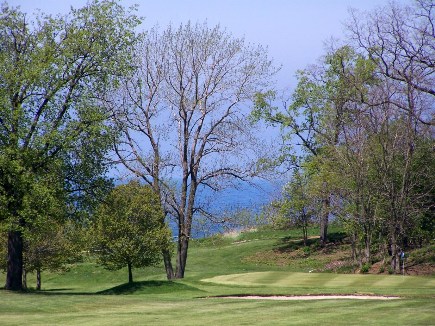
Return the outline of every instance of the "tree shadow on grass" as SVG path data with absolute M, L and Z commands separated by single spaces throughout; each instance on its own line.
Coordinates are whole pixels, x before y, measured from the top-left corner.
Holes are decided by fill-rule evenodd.
M 308 238 L 305 246 L 302 239 L 298 238 L 294 238 L 290 237 L 285 237 L 281 238 L 279 242 L 275 246 L 275 250 L 282 253 L 294 251 L 306 247 L 313 251 L 322 251 L 326 250 L 320 245 L 320 240 L 318 237 L 314 238 Z M 345 232 L 332 232 L 328 234 L 328 241 L 326 247 L 327 248 L 332 245 L 339 245 L 345 243 L 347 236 Z
M 140 282 L 126 283 L 115 287 L 98 292 L 95 294 L 112 295 L 139 294 L 160 294 L 177 292 L 188 291 L 195 291 L 204 292 L 196 287 L 191 286 L 181 283 L 170 281 L 142 281 Z
M 20 291 L 9 291 L 1 287 L 0 291 L 2 291 L 27 295 L 25 294 L 34 295 L 44 295 L 48 296 L 53 295 L 53 296 L 62 295 L 95 295 L 95 293 L 89 292 L 72 292 L 73 288 L 61 288 L 47 289 L 37 290 L 33 288 L 24 289 Z
M 304 240 L 298 240 L 300 239 L 295 240 L 290 237 L 285 237 L 287 238 L 282 238 L 279 243 L 276 244 L 275 249 L 277 251 L 283 253 L 292 251 L 305 247 L 303 241 Z M 319 244 L 319 239 L 315 238 L 309 238 L 306 243 L 306 247 L 318 246 Z
M 21 291 L 15 293 L 44 295 L 48 296 L 55 295 L 118 295 L 141 294 L 159 294 L 190 291 L 203 292 L 204 291 L 192 286 L 181 283 L 170 281 L 142 281 L 140 282 L 126 283 L 104 290 L 97 292 L 72 292 L 73 288 L 61 288 L 42 290 L 29 289 Z M 7 290 L 1 289 L 0 290 L 6 291 Z

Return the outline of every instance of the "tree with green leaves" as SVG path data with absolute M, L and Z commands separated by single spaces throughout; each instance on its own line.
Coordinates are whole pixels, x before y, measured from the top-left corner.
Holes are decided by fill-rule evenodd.
M 317 212 L 316 201 L 311 198 L 309 187 L 309 176 L 301 171 L 297 169 L 293 174 L 291 179 L 288 184 L 286 184 L 283 190 L 283 199 L 280 206 L 280 210 L 281 214 L 292 222 L 292 225 L 302 229 L 303 235 L 303 241 L 305 246 L 307 245 L 308 235 L 308 228 L 310 225 Z
M 322 246 L 327 242 L 327 235 L 328 221 L 331 214 L 331 204 L 333 193 L 332 180 L 329 180 L 328 165 L 322 164 L 327 161 L 330 153 L 341 141 L 341 128 L 347 111 L 358 101 L 357 96 L 363 92 L 363 88 L 359 89 L 370 77 L 363 74 L 366 62 L 361 58 L 347 45 L 328 53 L 321 64 L 312 66 L 297 73 L 298 84 L 288 104 L 285 100 L 283 109 L 275 106 L 276 93 L 271 91 L 257 95 L 255 108 L 252 113 L 254 121 L 263 120 L 270 124 L 280 126 L 285 143 L 283 157 L 288 159 L 294 168 L 303 167 L 307 162 L 311 162 L 311 173 L 315 173 L 316 177 L 312 179 L 317 185 L 317 193 L 321 203 L 321 210 L 319 211 L 320 239 Z M 345 77 L 351 77 L 349 70 L 356 71 L 360 74 L 351 81 Z
M 75 223 L 71 222 L 66 222 L 52 219 L 39 223 L 31 229 L 27 228 L 24 238 L 24 262 L 23 287 L 27 288 L 26 275 L 33 272 L 36 273 L 36 289 L 40 291 L 42 284 L 42 272 L 46 270 L 54 272 L 68 270 L 69 265 L 73 264 L 81 260 L 81 252 L 84 248 L 84 231 Z
M 39 12 L 30 21 L 26 13 L 2 3 L 0 28 L 0 219 L 8 234 L 8 258 L 6 290 L 22 290 L 23 252 L 25 229 L 44 215 L 39 205 L 29 205 L 37 199 L 32 197 L 45 183 L 45 191 L 50 192 L 50 185 L 42 181 L 56 177 L 56 187 L 70 203 L 68 210 L 81 209 L 87 203 L 81 200 L 86 194 L 93 193 L 104 183 L 101 177 L 106 171 L 104 156 L 110 148 L 113 137 L 111 130 L 105 122 L 109 115 L 95 95 L 106 92 L 115 84 L 118 77 L 129 69 L 130 49 L 136 38 L 134 31 L 139 21 L 132 13 L 113 1 L 104 1 L 93 0 L 81 9 L 71 9 L 70 15 L 53 17 Z
M 127 184 L 118 186 L 112 191 L 97 210 L 93 229 L 94 249 L 98 257 L 98 262 L 110 270 L 117 270 L 127 266 L 129 283 L 133 283 L 133 276 L 132 269 L 153 265 L 161 261 L 161 253 L 163 249 L 169 250 L 171 246 L 170 230 L 167 225 L 162 224 L 163 214 L 159 197 L 150 186 L 141 185 L 136 180 Z

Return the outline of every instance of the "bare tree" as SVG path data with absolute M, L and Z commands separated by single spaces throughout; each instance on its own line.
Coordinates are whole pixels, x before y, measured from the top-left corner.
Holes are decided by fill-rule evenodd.
M 175 219 L 178 229 L 177 264 L 174 274 L 168 253 L 165 262 L 168 278 L 183 278 L 185 272 L 188 248 L 194 216 L 201 214 L 210 215 L 197 199 L 197 193 L 206 188 L 219 190 L 237 180 L 247 180 L 259 171 L 252 159 L 260 150 L 257 144 L 251 145 L 253 137 L 252 129 L 248 124 L 246 104 L 251 100 L 256 92 L 264 91 L 275 71 L 264 48 L 245 44 L 244 40 L 233 37 L 219 27 L 210 28 L 205 24 L 194 24 L 188 23 L 176 29 L 171 26 L 162 32 L 157 27 L 146 34 L 136 52 L 136 72 L 121 85 L 119 93 L 114 95 L 116 122 L 120 128 L 123 141 L 116 146 L 116 152 L 120 160 L 126 168 L 152 186 L 159 193 L 167 215 Z
M 355 46 L 376 63 L 380 74 L 394 83 L 395 92 L 386 94 L 382 100 L 389 103 L 406 112 L 420 123 L 431 125 L 435 125 L 435 25 L 435 6 L 432 0 L 417 0 L 412 7 L 402 6 L 393 2 L 385 7 L 369 13 L 364 14 L 355 10 L 351 11 L 351 19 L 346 27 Z M 407 96 L 407 100 L 403 101 L 403 95 Z

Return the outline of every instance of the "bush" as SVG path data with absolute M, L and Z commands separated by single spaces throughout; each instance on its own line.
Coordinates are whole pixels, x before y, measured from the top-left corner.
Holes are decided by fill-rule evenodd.
M 369 272 L 371 265 L 368 263 L 366 263 L 362 265 L 360 272 L 364 274 Z

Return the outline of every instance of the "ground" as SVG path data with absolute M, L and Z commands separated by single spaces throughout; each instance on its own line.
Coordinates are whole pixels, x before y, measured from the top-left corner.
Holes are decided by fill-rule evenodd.
M 273 248 L 257 252 L 243 259 L 244 262 L 249 263 L 272 265 L 285 267 L 286 266 L 295 266 L 307 272 L 325 272 L 348 273 L 359 273 L 360 271 L 358 267 L 354 265 L 351 259 L 351 248 L 343 233 L 338 233 L 333 236 L 333 240 L 323 248 L 318 245 L 318 236 L 310 236 L 306 247 L 300 239 L 285 238 Z M 433 245 L 423 249 L 417 249 L 411 250 L 407 253 L 409 258 L 405 262 L 405 274 L 426 276 L 435 275 L 435 265 L 433 262 L 435 259 L 434 247 Z M 378 261 L 372 264 L 367 272 L 369 274 L 389 274 L 388 262 Z

